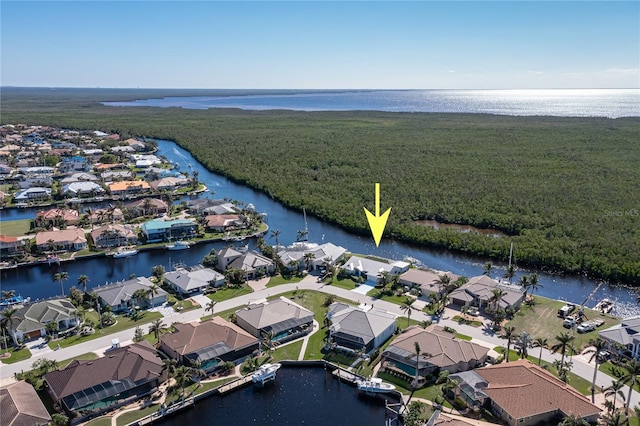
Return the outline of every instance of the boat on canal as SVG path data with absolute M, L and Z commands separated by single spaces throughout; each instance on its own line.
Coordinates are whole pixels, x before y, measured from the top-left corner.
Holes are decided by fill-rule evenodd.
M 189 242 L 180 240 L 181 241 L 176 241 L 170 244 L 165 245 L 166 250 L 173 250 L 171 251 L 189 249 L 191 245 Z
M 112 253 L 112 257 L 115 258 L 125 258 L 134 256 L 138 254 L 138 250 L 134 248 L 121 248 Z
M 30 297 L 24 298 L 19 295 L 18 296 L 14 296 L 0 300 L 0 308 L 7 308 L 16 305 L 21 305 L 28 304 L 30 301 Z
M 267 382 L 275 379 L 277 370 L 280 369 L 281 365 L 280 363 L 271 364 L 267 363 L 262 365 L 252 374 L 251 378 L 254 384 L 263 384 Z
M 359 390 L 369 394 L 387 393 L 391 392 L 395 390 L 395 386 L 389 383 L 384 382 L 379 378 L 371 378 L 366 380 L 360 380 L 356 381 L 357 386 Z

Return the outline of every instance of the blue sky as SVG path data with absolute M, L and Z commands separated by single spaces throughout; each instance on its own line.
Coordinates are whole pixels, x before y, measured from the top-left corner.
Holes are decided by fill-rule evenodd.
M 250 2 L 88 1 L 1 1 L 0 6 L 1 84 L 18 86 L 85 87 L 212 88 L 364 88 L 399 89 L 460 88 L 627 88 L 640 86 L 640 2 L 449 1 L 377 2 Z

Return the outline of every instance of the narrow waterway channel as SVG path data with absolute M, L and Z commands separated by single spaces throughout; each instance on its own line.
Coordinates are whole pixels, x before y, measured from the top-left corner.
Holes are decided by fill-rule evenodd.
M 75 284 L 80 275 L 87 275 L 90 280 L 88 288 L 128 278 L 132 275 L 149 276 L 154 265 L 162 265 L 170 271 L 177 262 L 190 266 L 197 263 L 212 249 L 223 247 L 225 242 L 196 245 L 187 251 L 156 251 L 142 252 L 133 258 L 115 259 L 103 257 L 69 262 L 59 265 L 40 265 L 24 268 L 1 271 L 2 289 L 13 289 L 24 297 L 41 298 L 51 297 L 59 293 L 60 285 L 53 281 L 53 275 L 60 271 L 68 271 L 69 279 L 65 284 L 66 289 Z M 487 260 L 455 254 L 441 250 L 433 250 L 384 238 L 378 248 L 371 238 L 349 233 L 334 225 L 325 223 L 307 214 L 307 225 L 309 240 L 317 243 L 328 242 L 343 246 L 352 252 L 372 254 L 400 260 L 407 256 L 417 259 L 433 269 L 469 276 L 482 274 L 482 266 Z M 302 213 L 285 207 L 265 194 L 231 181 L 224 177 L 209 171 L 186 151 L 170 141 L 158 140 L 158 153 L 190 173 L 198 171 L 198 177 L 215 195 L 205 194 L 200 196 L 235 199 L 255 206 L 256 210 L 267 213 L 266 220 L 271 230 L 280 229 L 279 239 L 280 243 L 289 244 L 295 240 L 298 231 L 305 229 L 305 219 Z M 581 304 L 596 286 L 597 282 L 584 277 L 554 275 L 539 272 L 542 287 L 536 293 L 546 297 L 565 300 Z M 637 312 L 636 290 L 617 286 L 602 286 L 587 304 L 591 308 L 602 298 L 607 297 L 617 302 L 615 313 L 622 316 Z M 31 209 L 2 211 L 2 220 L 15 220 L 35 217 L 35 210 Z M 494 261 L 493 276 L 503 276 L 506 265 Z M 518 270 L 514 282 L 521 276 L 532 272 L 527 270 Z M 276 244 L 267 234 L 265 237 L 269 243 Z M 514 253 L 517 259 L 517 246 Z

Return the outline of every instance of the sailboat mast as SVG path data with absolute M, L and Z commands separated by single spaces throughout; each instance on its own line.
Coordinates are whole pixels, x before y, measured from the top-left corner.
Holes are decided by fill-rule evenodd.
M 511 243 L 510 248 L 509 262 L 509 266 L 510 268 L 512 264 L 513 248 L 513 243 Z

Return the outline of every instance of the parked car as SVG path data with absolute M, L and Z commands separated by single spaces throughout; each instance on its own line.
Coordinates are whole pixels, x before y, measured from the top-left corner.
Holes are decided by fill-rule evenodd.
M 565 318 L 567 317 L 575 310 L 576 306 L 570 303 L 568 303 L 559 309 L 557 313 L 558 317 Z
M 592 331 L 596 329 L 596 324 L 592 322 L 588 321 L 584 322 L 577 327 L 576 330 L 579 333 L 584 333 Z

